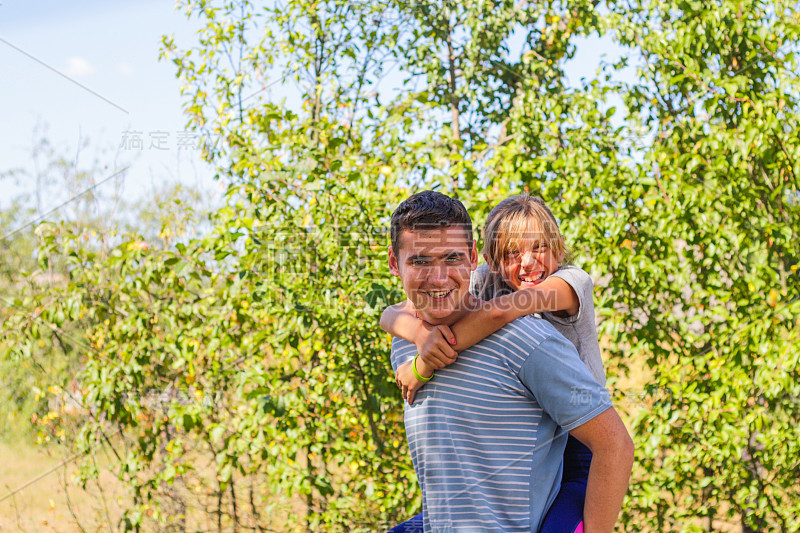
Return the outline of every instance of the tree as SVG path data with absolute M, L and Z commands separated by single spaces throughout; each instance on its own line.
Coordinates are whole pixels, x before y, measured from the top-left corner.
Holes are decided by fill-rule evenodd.
M 204 154 L 229 186 L 226 205 L 211 215 L 209 234 L 160 241 L 132 234 L 106 253 L 81 245 L 80 235 L 45 226 L 38 249 L 43 266 L 64 260 L 70 283 L 55 292 L 50 324 L 91 317 L 82 334 L 91 346 L 81 380 L 94 416 L 88 418 L 80 442 L 86 453 L 119 434 L 119 475 L 131 488 L 134 502 L 123 524 L 126 528 L 192 528 L 210 520 L 219 529 L 264 528 L 275 516 L 293 530 L 374 530 L 418 511 L 414 477 L 403 441 L 400 400 L 388 364 L 389 339 L 376 326 L 381 308 L 403 296 L 385 268 L 386 224 L 394 206 L 416 188 L 440 188 L 463 198 L 479 226 L 494 203 L 522 189 L 544 196 L 558 216 L 579 262 L 598 279 L 597 306 L 613 384 L 628 365 L 644 360 L 652 375 L 641 408 L 631 413 L 639 458 L 623 519 L 626 529 L 713 530 L 720 519 L 739 519 L 748 529 L 793 530 L 797 506 L 798 353 L 794 345 L 798 311 L 797 254 L 798 82 L 790 49 L 798 43 L 798 8 L 778 2 L 546 3 L 395 3 L 289 0 L 281 4 L 183 2 L 180 8 L 204 21 L 197 45 L 184 49 L 165 37 L 162 55 L 173 62 L 183 83 L 189 126 L 204 133 Z M 563 68 L 575 52 L 575 38 L 597 32 L 629 48 L 633 58 L 602 66 L 577 88 L 565 83 Z M 271 99 L 266 89 L 279 82 L 296 83 L 298 101 Z M 621 84 L 614 72 L 641 57 L 638 81 Z M 11 350 L 21 358 L 38 333 L 23 327 Z M 401 73 L 396 97 L 380 89 L 390 67 Z M 194 502 L 211 513 L 192 514 Z
M 120 187 L 124 179 L 124 172 L 117 174 L 105 188 L 94 188 L 93 180 L 104 171 L 99 159 L 106 154 L 92 154 L 87 157 L 90 146 L 88 139 L 80 138 L 73 150 L 54 146 L 47 137 L 47 126 L 39 125 L 33 133 L 29 168 L 7 169 L 0 173 L 0 179 L 10 193 L 5 199 L 7 203 L 0 211 L 0 240 L 4 252 L 0 258 L 0 317 L 3 321 L 28 308 L 29 302 L 22 303 L 21 295 L 46 292 L 48 287 L 61 284 L 65 278 L 59 265 L 48 271 L 37 271 L 37 240 L 34 230 L 38 221 L 60 218 L 67 226 L 90 228 L 95 236 L 106 229 L 106 223 L 120 204 Z M 0 422 L 0 435 L 8 439 L 28 437 L 31 430 L 41 429 L 34 422 L 46 417 L 50 410 L 48 389 L 63 391 L 67 389 L 79 366 L 80 350 L 70 339 L 71 332 L 66 332 L 44 326 L 22 360 L 0 361 L 0 376 L 6 417 Z M 38 438 L 44 441 L 65 439 L 62 428 L 54 432 L 39 432 Z
M 625 259 L 633 267 L 614 296 L 630 310 L 619 315 L 634 353 L 645 354 L 655 373 L 654 385 L 660 393 L 634 426 L 642 436 L 639 455 L 644 475 L 633 493 L 631 513 L 640 512 L 646 523 L 659 529 L 698 528 L 689 517 L 704 517 L 706 529 L 713 530 L 715 517 L 739 517 L 747 530 L 796 530 L 797 482 L 798 373 L 796 340 L 800 289 L 796 274 L 798 257 L 794 243 L 800 227 L 797 174 L 800 144 L 795 134 L 798 118 L 797 66 L 791 50 L 798 43 L 798 5 L 780 2 L 663 3 L 620 3 L 616 11 L 620 41 L 641 51 L 644 60 L 639 81 L 627 94 L 632 126 L 652 132 L 653 140 L 637 170 L 639 188 L 634 208 L 628 208 Z

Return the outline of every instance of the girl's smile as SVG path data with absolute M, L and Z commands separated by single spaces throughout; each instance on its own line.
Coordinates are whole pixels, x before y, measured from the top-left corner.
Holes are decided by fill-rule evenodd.
M 547 244 L 534 241 L 530 244 L 522 243 L 517 247 L 510 250 L 506 253 L 501 263 L 501 272 L 506 283 L 515 291 L 524 288 L 534 287 L 557 270 L 562 258 L 557 258 Z

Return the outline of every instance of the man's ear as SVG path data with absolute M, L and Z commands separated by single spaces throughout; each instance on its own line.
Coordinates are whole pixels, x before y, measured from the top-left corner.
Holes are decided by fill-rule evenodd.
M 388 252 L 388 261 L 389 267 L 391 274 L 397 277 L 400 276 L 398 260 L 394 253 L 393 247 L 389 245 Z
M 473 239 L 473 241 L 470 253 L 471 269 L 471 270 L 475 270 L 477 268 L 478 262 L 477 243 Z

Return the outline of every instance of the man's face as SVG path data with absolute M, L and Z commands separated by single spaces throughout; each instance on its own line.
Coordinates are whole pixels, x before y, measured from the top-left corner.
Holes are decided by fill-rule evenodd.
M 447 324 L 455 322 L 466 310 L 466 305 L 469 301 L 469 290 L 470 273 L 477 267 L 477 253 L 474 242 L 468 243 L 465 230 L 460 227 L 453 226 L 439 229 L 416 231 L 405 230 L 401 232 L 399 240 L 399 253 L 395 255 L 394 250 L 389 247 L 389 264 L 392 274 L 400 277 L 407 296 L 417 309 L 419 317 L 432 324 Z

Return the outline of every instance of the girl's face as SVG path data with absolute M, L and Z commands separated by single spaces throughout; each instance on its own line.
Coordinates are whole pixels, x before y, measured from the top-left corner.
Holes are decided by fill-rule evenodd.
M 511 246 L 501 259 L 501 274 L 508 285 L 515 291 L 525 288 L 534 287 L 556 271 L 564 257 L 556 257 L 546 242 L 534 239 L 527 239 L 515 246 Z

